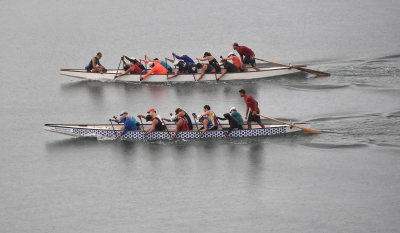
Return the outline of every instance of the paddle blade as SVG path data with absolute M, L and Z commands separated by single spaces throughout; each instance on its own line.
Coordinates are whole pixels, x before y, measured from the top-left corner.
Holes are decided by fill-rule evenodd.
M 330 74 L 328 73 L 318 71 L 304 68 L 298 67 L 293 67 L 296 69 L 306 72 L 314 74 L 318 76 L 330 76 Z
M 269 117 L 261 115 L 262 114 L 255 114 L 262 117 L 268 119 L 279 122 L 280 123 L 285 124 L 290 126 L 295 127 L 307 132 L 317 134 L 321 134 L 322 132 L 315 130 L 304 127 L 289 123 Z
M 296 125 L 292 125 L 298 128 L 303 130 L 304 131 L 311 133 L 317 134 L 321 134 L 322 132 L 308 128 L 303 127 Z

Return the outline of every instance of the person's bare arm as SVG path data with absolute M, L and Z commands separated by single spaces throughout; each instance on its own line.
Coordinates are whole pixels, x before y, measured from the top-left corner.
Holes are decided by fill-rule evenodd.
M 174 60 L 167 58 L 165 58 L 166 60 L 172 63 L 174 62 Z
M 145 133 L 148 134 L 149 134 L 155 130 L 156 124 L 154 119 L 152 122 L 152 126 L 150 130 L 147 132 Z

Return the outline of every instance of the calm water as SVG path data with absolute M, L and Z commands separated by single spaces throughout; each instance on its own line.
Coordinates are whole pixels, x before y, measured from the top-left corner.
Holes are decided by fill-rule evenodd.
M 217 1 L 77 1 L 59 2 L 38 0 L 27 2 L 5 0 L 0 10 L 0 30 L 1 120 L 3 124 L 0 144 L 2 149 L 0 168 L 0 232 L 272 232 L 399 232 L 400 206 L 400 43 L 400 3 L 396 1 L 253 1 L 247 2 Z M 106 123 L 109 117 L 124 110 L 135 115 L 153 107 L 165 116 L 179 106 L 190 112 L 201 112 L 203 104 L 209 104 L 219 116 L 235 105 L 242 114 L 246 107 L 236 91 L 243 87 L 259 101 L 262 114 L 284 120 L 309 121 L 314 129 L 325 131 L 320 135 L 301 134 L 242 140 L 234 139 L 199 141 L 137 142 L 82 140 L 45 132 L 42 128 L 44 123 Z M 180 85 L 146 85 L 81 81 L 58 75 L 59 68 L 83 68 L 98 50 L 103 52 L 102 63 L 108 68 L 116 68 L 121 54 L 164 58 L 174 52 L 197 57 L 208 51 L 217 56 L 232 52 L 231 44 L 236 41 L 252 48 L 258 57 L 283 63 L 308 64 L 311 68 L 331 73 L 331 77 L 317 77 L 302 75 L 246 82 L 199 83 Z

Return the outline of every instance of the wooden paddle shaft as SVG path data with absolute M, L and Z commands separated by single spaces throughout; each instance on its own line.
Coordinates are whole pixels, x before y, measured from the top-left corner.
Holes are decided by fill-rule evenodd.
M 299 126 L 289 123 L 275 119 L 270 117 L 264 116 L 260 114 L 257 114 L 257 115 L 265 118 L 268 119 L 279 122 L 283 124 L 284 124 L 294 127 L 298 128 L 311 133 L 321 134 L 322 132 L 315 130 L 304 127 Z
M 330 74 L 328 73 L 318 71 L 304 68 L 300 67 L 292 66 L 290 66 L 283 64 L 270 61 L 258 58 L 255 58 L 255 59 L 266 62 L 273 64 L 274 64 L 290 68 L 292 68 L 306 72 L 314 74 L 318 76 L 330 76 Z

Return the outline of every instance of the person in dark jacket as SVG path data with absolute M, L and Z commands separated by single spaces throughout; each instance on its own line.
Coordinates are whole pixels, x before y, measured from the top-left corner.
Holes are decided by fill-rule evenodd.
M 239 129 L 239 125 L 235 118 L 234 118 L 228 113 L 226 113 L 223 115 L 224 117 L 225 118 L 217 117 L 219 120 L 228 120 L 229 122 L 229 126 L 228 131 L 225 135 L 226 137 L 229 136 L 230 132 L 235 129 Z

